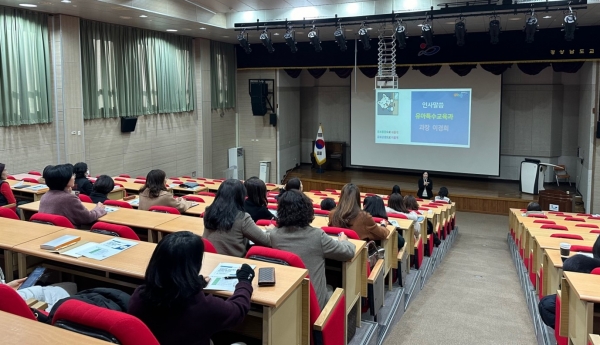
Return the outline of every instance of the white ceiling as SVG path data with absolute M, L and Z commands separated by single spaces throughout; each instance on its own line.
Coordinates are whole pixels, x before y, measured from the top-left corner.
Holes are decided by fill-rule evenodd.
M 348 0 L 164 0 L 73 0 L 69 3 L 64 3 L 59 0 L 0 0 L 0 5 L 18 7 L 22 2 L 38 5 L 32 10 L 55 14 L 65 14 L 93 20 L 162 31 L 169 29 L 176 29 L 178 34 L 233 43 L 237 43 L 237 33 L 233 29 L 233 25 L 238 22 L 247 22 L 277 20 L 301 20 L 306 17 L 309 26 L 310 19 L 321 18 L 333 18 L 337 13 L 339 17 L 385 14 L 393 12 L 426 10 L 440 2 L 449 0 L 386 0 L 355 2 Z M 600 25 L 600 0 L 591 0 L 587 10 L 581 10 L 577 12 L 579 26 Z M 540 29 L 561 27 L 563 15 L 559 12 L 544 13 L 538 12 Z M 502 30 L 523 30 L 525 14 L 518 15 L 501 15 Z M 487 31 L 489 20 L 487 16 L 467 17 L 466 22 L 468 32 L 476 32 Z M 433 23 L 434 33 L 439 34 L 449 34 L 454 32 L 454 19 L 436 19 Z M 416 36 L 420 34 L 419 22 L 406 22 L 409 36 Z M 320 28 L 321 40 L 333 40 L 333 27 Z M 296 40 L 307 41 L 308 28 L 296 28 Z M 284 30 L 272 30 L 274 42 L 283 41 Z M 347 37 L 352 38 L 358 29 L 358 25 L 345 27 Z M 259 32 L 249 31 L 251 43 L 257 43 Z M 372 38 L 376 36 L 377 25 L 371 33 Z M 544 19 L 549 14 L 552 18 Z M 140 15 L 148 16 L 141 19 Z

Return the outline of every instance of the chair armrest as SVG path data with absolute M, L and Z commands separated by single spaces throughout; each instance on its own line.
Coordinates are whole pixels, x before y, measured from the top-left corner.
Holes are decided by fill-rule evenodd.
M 337 308 L 345 308 L 345 303 L 341 303 L 343 300 L 344 294 L 344 290 L 341 288 L 336 288 L 328 302 L 322 310 L 321 313 L 315 322 L 313 326 L 313 330 L 322 331 L 333 313 Z M 345 315 L 345 311 L 343 314 Z
M 12 208 L 17 206 L 17 204 L 15 203 L 11 203 L 13 204 L 8 204 L 1 207 L 9 208 Z
M 397 260 L 401 261 L 404 255 L 406 248 L 408 244 L 409 243 L 405 243 L 403 247 L 400 249 L 399 250 L 397 256 Z
M 375 281 L 380 274 L 382 274 L 383 269 L 384 261 L 383 259 L 379 259 L 371 270 L 371 272 L 367 279 L 368 284 L 374 284 Z

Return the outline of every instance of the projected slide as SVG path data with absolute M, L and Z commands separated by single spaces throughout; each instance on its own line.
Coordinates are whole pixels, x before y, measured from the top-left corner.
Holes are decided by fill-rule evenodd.
M 375 132 L 375 141 L 379 144 L 393 144 L 456 147 L 470 148 L 471 104 L 471 89 L 376 89 L 375 115 L 376 121 Z

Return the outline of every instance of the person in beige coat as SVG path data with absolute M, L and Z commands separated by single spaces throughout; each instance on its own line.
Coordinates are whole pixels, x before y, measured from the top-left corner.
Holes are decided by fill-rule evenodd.
M 184 213 L 187 209 L 191 207 L 192 203 L 181 198 L 174 198 L 171 192 L 167 191 L 166 184 L 166 173 L 160 169 L 150 170 L 147 176 L 145 186 L 140 190 L 139 199 L 139 203 L 138 210 L 148 210 L 153 206 L 166 206 L 176 208 L 180 213 Z

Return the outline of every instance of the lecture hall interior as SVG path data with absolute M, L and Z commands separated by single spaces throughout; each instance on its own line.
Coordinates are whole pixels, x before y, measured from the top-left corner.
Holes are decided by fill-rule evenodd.
M 315 345 L 477 344 L 600 345 L 600 181 L 600 89 L 600 4 L 595 0 L 165 0 L 0 0 L 0 316 L 5 344 L 230 344 Z

